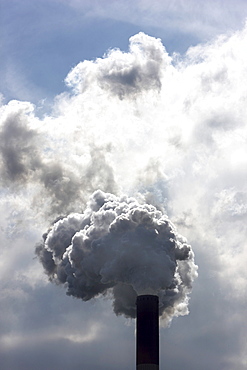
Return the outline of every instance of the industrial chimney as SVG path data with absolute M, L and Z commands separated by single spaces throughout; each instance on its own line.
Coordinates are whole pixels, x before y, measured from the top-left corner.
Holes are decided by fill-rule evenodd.
M 157 295 L 141 295 L 137 297 L 136 304 L 137 308 L 136 329 L 136 370 L 159 370 L 159 301 Z

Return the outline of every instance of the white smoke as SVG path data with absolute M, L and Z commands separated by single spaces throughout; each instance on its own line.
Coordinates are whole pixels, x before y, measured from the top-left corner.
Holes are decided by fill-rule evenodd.
M 106 157 L 109 149 L 103 147 L 92 145 L 87 148 L 87 160 L 79 164 L 74 155 L 70 158 L 70 162 L 66 163 L 63 156 L 67 154 L 62 145 L 61 138 L 56 138 L 55 132 L 43 131 L 40 128 L 40 121 L 33 114 L 34 107 L 29 103 L 23 102 L 11 101 L 7 106 L 3 106 L 1 110 L 1 121 L 0 144 L 1 165 L 0 169 L 1 179 L 0 181 L 4 188 L 9 188 L 16 192 L 22 192 L 24 188 L 31 188 L 32 196 L 28 198 L 39 213 L 46 214 L 52 219 L 62 213 L 67 213 L 73 210 L 75 205 L 79 201 L 83 204 L 88 195 L 96 188 L 100 186 L 111 191 L 116 191 L 116 185 L 114 181 L 113 170 L 107 162 Z
M 56 222 L 49 232 L 44 237 L 44 243 L 36 247 L 36 251 L 49 277 L 55 282 L 66 285 L 68 294 L 87 301 L 92 298 L 110 291 L 113 297 L 114 312 L 135 318 L 135 303 L 137 294 L 155 294 L 160 296 L 160 314 L 164 314 L 167 321 L 171 320 L 172 316 L 186 313 L 187 294 L 191 291 L 193 279 L 196 275 L 196 267 L 194 263 L 194 255 L 191 248 L 181 236 L 177 233 L 175 228 L 168 218 L 151 205 L 138 203 L 134 198 L 129 198 L 125 196 L 117 197 L 112 194 L 96 191 L 92 196 L 83 214 L 72 214 Z
M 161 80 L 164 70 L 170 65 L 171 60 L 160 40 L 148 36 L 143 33 L 140 33 L 130 38 L 130 45 L 128 53 L 122 53 L 119 49 L 112 50 L 106 55 L 104 59 L 99 58 L 93 63 L 86 61 L 79 63 L 68 75 L 65 82 L 77 92 L 83 92 L 95 85 L 99 86 L 101 89 L 110 91 L 113 95 L 117 95 L 121 99 L 127 96 L 133 97 L 148 90 L 161 90 Z
M 84 248 L 82 241 L 88 234 L 90 229 L 105 227 L 103 241 L 107 239 L 111 225 L 120 216 L 112 206 L 111 211 L 114 216 L 108 223 L 99 226 L 93 215 L 100 215 L 103 210 L 91 209 L 92 203 L 86 204 L 97 189 L 111 195 L 117 203 L 121 203 L 121 193 L 136 198 L 137 208 L 144 208 L 148 212 L 155 206 L 153 224 L 161 222 L 166 215 L 191 242 L 195 251 L 210 256 L 209 268 L 213 266 L 213 273 L 228 283 L 228 289 L 240 299 L 245 288 L 246 232 L 246 164 L 247 115 L 246 110 L 246 28 L 228 37 L 222 37 L 209 44 L 191 48 L 184 57 L 177 55 L 169 56 L 160 41 L 141 33 L 130 38 L 130 51 L 111 50 L 103 58 L 79 63 L 69 74 L 65 81 L 73 90 L 57 96 L 51 114 L 39 119 L 30 103 L 12 102 L 2 108 L 0 153 L 1 157 L 1 181 L 3 198 L 7 196 L 9 202 L 5 208 L 11 213 L 12 229 L 16 230 L 28 219 L 30 225 L 37 221 L 44 229 L 49 227 L 51 220 L 57 220 L 38 249 L 38 253 L 50 277 L 66 284 L 68 290 L 75 273 L 73 254 Z M 163 314 L 171 317 L 187 311 L 188 295 L 191 288 L 191 278 L 196 274 L 191 251 L 187 259 L 171 258 L 171 270 L 177 285 L 164 287 L 162 279 L 159 293 L 163 306 Z M 135 296 L 140 289 L 136 284 L 119 280 L 114 287 L 112 274 L 102 277 L 104 264 L 96 265 L 96 280 L 100 288 L 92 290 L 92 296 L 105 292 L 104 286 L 115 299 L 114 311 L 134 316 L 133 304 Z M 173 226 L 167 221 L 175 235 L 174 247 L 186 241 L 181 241 Z M 167 258 L 163 265 L 164 277 L 167 272 Z M 144 275 L 145 267 L 138 271 Z M 159 239 L 155 230 L 152 236 Z M 87 300 L 85 290 L 82 298 Z M 170 309 L 166 304 L 170 300 Z

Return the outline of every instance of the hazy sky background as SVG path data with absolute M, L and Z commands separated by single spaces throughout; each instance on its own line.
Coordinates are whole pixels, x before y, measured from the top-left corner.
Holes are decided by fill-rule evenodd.
M 247 30 L 245 25 L 247 14 L 247 1 L 144 1 L 22 0 L 2 0 L 0 4 L 1 50 L 0 68 L 1 116 L 0 139 L 1 174 L 0 207 L 0 273 L 1 279 L 0 308 L 0 368 L 4 370 L 135 369 L 135 321 L 114 314 L 109 297 L 100 297 L 88 302 L 66 296 L 64 287 L 50 283 L 35 255 L 35 247 L 55 219 L 73 212 L 83 212 L 91 194 L 98 188 L 119 195 L 123 193 L 142 199 L 162 209 L 193 248 L 199 272 L 189 299 L 189 315 L 175 317 L 169 327 L 160 329 L 160 369 L 245 370 L 247 363 L 246 285 L 247 237 Z

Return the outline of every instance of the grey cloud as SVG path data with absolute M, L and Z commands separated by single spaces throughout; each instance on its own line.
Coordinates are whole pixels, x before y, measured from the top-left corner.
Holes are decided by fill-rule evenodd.
M 92 144 L 89 152 L 90 160 L 87 164 L 82 163 L 80 168 L 76 172 L 78 165 L 72 161 L 64 162 L 64 158 L 59 158 L 54 147 L 46 148 L 46 145 L 52 145 L 52 142 L 47 144 L 47 138 L 36 129 L 30 127 L 34 118 L 26 114 L 24 107 L 19 106 L 17 110 L 9 111 L 1 123 L 0 133 L 1 185 L 10 187 L 14 191 L 24 189 L 25 185 L 34 184 L 39 186 L 40 194 L 33 198 L 33 204 L 40 212 L 42 208 L 45 214 L 45 206 L 49 206 L 47 210 L 49 217 L 53 217 L 70 212 L 74 209 L 82 206 L 90 193 L 99 187 L 106 191 L 116 191 L 117 187 L 115 181 L 112 167 L 107 162 L 106 156 L 110 149 L 103 146 L 100 147 Z
M 112 294 L 114 311 L 135 318 L 135 301 L 137 294 L 148 292 L 159 295 L 160 299 L 160 313 L 168 323 L 175 314 L 180 314 L 177 308 L 183 302 L 184 308 L 180 313 L 187 314 L 186 302 L 187 296 L 192 287 L 192 282 L 196 276 L 196 267 L 194 263 L 194 255 L 191 248 L 177 232 L 167 217 L 153 206 L 146 204 L 140 204 L 133 198 L 122 197 L 118 198 L 112 194 L 98 191 L 93 194 L 84 214 L 73 214 L 55 223 L 44 239 L 44 243 L 36 247 L 36 251 L 49 277 L 53 282 L 67 285 L 67 294 L 80 298 L 86 301 L 108 291 Z
M 0 136 L 0 148 L 2 160 L 1 167 L 1 180 L 7 183 L 16 182 L 25 182 L 30 175 L 30 171 L 34 171 L 40 165 L 36 147 L 33 143 L 37 139 L 37 135 L 35 131 L 27 127 L 25 116 L 20 112 L 15 112 L 10 114 L 2 124 Z

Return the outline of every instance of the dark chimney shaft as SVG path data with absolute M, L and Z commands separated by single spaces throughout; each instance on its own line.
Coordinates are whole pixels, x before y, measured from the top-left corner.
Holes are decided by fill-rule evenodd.
M 157 295 L 139 295 L 136 302 L 137 308 L 136 331 L 136 370 L 159 370 L 159 301 Z

